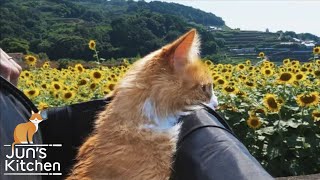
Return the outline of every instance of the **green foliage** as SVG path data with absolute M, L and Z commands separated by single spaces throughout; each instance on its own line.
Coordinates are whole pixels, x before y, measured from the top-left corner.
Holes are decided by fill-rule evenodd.
M 286 87 L 282 86 L 273 87 L 269 85 L 271 87 L 265 91 L 267 92 L 261 92 L 253 91 L 247 98 L 248 101 L 226 95 L 221 103 L 228 103 L 237 108 L 237 113 L 233 110 L 223 110 L 222 112 L 240 140 L 246 145 L 252 155 L 258 159 L 270 174 L 276 177 L 281 177 L 320 173 L 320 129 L 313 120 L 311 114 L 313 109 L 298 107 L 294 97 L 292 95 L 305 92 L 305 90 L 292 87 Z M 261 99 L 265 93 L 269 92 L 273 92 L 286 99 L 285 105 L 281 109 L 280 113 L 268 114 L 259 114 L 259 117 L 263 123 L 262 127 L 258 130 L 248 129 L 246 121 L 250 117 L 246 112 L 251 111 L 249 107 L 253 105 L 257 106 L 261 106 L 262 102 L 254 102 L 258 99 Z
M 73 59 L 83 59 L 92 60 L 92 54 L 87 45 L 90 39 L 95 40 L 98 46 L 99 55 L 106 59 L 125 57 L 133 57 L 139 54 L 143 56 L 152 51 L 173 40 L 193 27 L 197 28 L 203 38 L 203 55 L 209 55 L 214 54 L 219 48 L 220 42 L 216 43 L 214 37 L 199 24 L 220 26 L 224 25 L 223 20 L 210 13 L 206 13 L 196 9 L 173 3 L 156 2 L 130 1 L 114 0 L 110 1 L 98 0 L 91 1 L 87 0 L 74 0 L 70 1 L 64 0 L 59 1 L 49 0 L 35 0 L 23 1 L 13 0 L 3 2 L 0 8 L 1 14 L 0 25 L 1 36 L 0 45 L 6 52 L 28 52 L 39 53 L 44 52 L 52 59 L 68 58 Z
M 29 42 L 23 39 L 13 38 L 4 38 L 4 39 L 0 41 L 1 47 L 2 47 L 9 52 L 20 52 L 27 53 L 29 49 Z

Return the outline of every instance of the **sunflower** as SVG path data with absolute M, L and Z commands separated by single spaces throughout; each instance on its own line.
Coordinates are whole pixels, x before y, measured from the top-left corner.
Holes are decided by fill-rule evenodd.
M 251 59 L 250 61 L 249 59 L 245 61 L 245 63 L 247 66 L 251 66 Z
M 106 95 L 113 91 L 115 89 L 116 83 L 111 81 L 108 82 L 108 83 L 104 85 L 103 89 L 103 93 Z
M 223 78 L 219 75 L 214 75 L 213 78 L 214 81 L 219 80 L 217 79 Z
M 320 70 L 315 70 L 313 73 L 316 78 L 320 78 Z
M 88 44 L 90 50 L 91 49 L 92 50 L 96 50 L 96 42 L 94 40 L 90 40 Z
M 316 54 L 314 55 L 319 54 L 320 54 L 320 47 L 314 47 L 313 50 L 313 54 Z
M 63 89 L 63 87 L 60 82 L 55 81 L 51 83 L 52 89 L 55 91 L 59 91 Z
M 239 90 L 236 94 L 237 96 L 243 98 L 243 97 L 247 97 L 247 93 L 243 91 L 241 91 Z
M 237 87 L 229 85 L 225 85 L 223 88 L 223 91 L 228 94 L 237 94 L 237 93 L 239 90 Z
M 34 87 L 35 85 L 34 81 L 30 80 L 27 80 L 25 84 L 29 87 Z
M 41 88 L 45 89 L 49 88 L 48 87 L 46 82 L 42 82 L 44 83 L 41 83 L 40 87 L 41 85 Z
M 254 111 L 254 113 L 258 114 L 262 114 L 266 115 L 267 114 L 267 110 L 263 107 L 259 107 L 261 108 L 256 108 Z
M 294 67 L 298 67 L 299 64 L 300 66 L 300 62 L 297 60 L 293 60 L 292 62 L 291 60 L 291 65 Z
M 89 87 L 91 90 L 95 90 L 97 87 L 97 83 L 94 82 L 90 84 Z
M 299 73 L 295 75 L 295 77 L 296 81 L 302 81 L 306 79 L 306 75 L 303 73 Z
M 75 93 L 72 91 L 70 91 L 66 90 L 68 91 L 63 91 L 62 94 L 62 98 L 66 101 L 72 100 L 75 96 Z
M 102 73 L 100 71 L 96 70 L 92 71 L 91 71 L 90 75 L 91 79 L 92 79 L 96 82 L 100 82 L 103 78 Z
M 287 83 L 289 84 L 294 82 L 295 78 L 294 74 L 293 74 L 289 72 L 284 72 L 280 74 L 278 80 L 279 83 L 283 84 L 287 84 Z
M 37 89 L 32 89 L 28 90 L 24 90 L 24 94 L 27 96 L 31 99 L 35 98 L 36 97 L 40 94 L 40 91 Z
M 263 102 L 265 106 L 269 111 L 274 112 L 279 112 L 281 108 L 281 104 L 278 102 L 277 97 L 275 94 L 266 94 L 263 100 Z
M 47 103 L 43 102 L 40 102 L 38 105 L 38 109 L 41 110 L 47 109 L 49 107 Z
M 320 120 L 320 110 L 314 110 L 312 113 L 312 115 L 314 122 L 318 122 L 319 124 Z
M 262 68 L 261 71 L 262 74 L 266 76 L 271 76 L 275 73 L 274 72 L 271 68 Z
M 317 92 L 310 92 L 312 93 L 307 93 L 301 94 L 296 97 L 296 101 L 299 106 L 302 107 L 316 106 L 319 102 L 319 93 Z
M 258 56 L 261 58 L 264 58 L 265 56 L 264 52 L 260 52 Z
M 209 67 L 214 64 L 211 62 L 213 61 L 207 60 L 205 61 L 205 65 L 207 65 Z
M 278 103 L 282 106 L 284 103 L 285 105 L 285 101 L 284 98 L 280 97 L 277 99 L 277 103 Z
M 50 67 L 50 65 L 48 61 L 46 62 L 42 65 L 43 66 L 41 67 L 46 69 Z
M 256 84 L 253 80 L 249 80 L 249 79 L 245 81 L 245 85 L 251 88 L 253 88 L 257 85 Z
M 253 129 L 257 129 L 261 127 L 262 124 L 260 119 L 258 117 L 254 116 L 250 116 L 247 121 L 246 120 L 248 126 Z
M 222 85 L 222 86 L 226 84 L 226 82 L 223 78 L 219 78 L 215 81 L 215 85 L 218 85 L 216 86 L 221 85 Z
M 290 59 L 284 59 L 283 62 L 284 65 L 288 65 L 290 63 Z
M 80 79 L 78 82 L 79 87 L 80 86 L 83 86 L 87 84 L 88 83 L 87 79 Z
M 36 57 L 31 55 L 27 55 L 26 57 L 25 55 L 25 59 L 26 63 L 30 66 L 33 66 L 34 67 L 37 61 L 37 58 Z
M 237 65 L 236 69 L 242 71 L 240 70 L 245 70 L 246 68 L 247 67 L 243 64 L 241 63 Z
M 304 67 L 303 66 L 300 70 L 302 71 L 300 72 L 308 72 L 308 68 Z
M 81 73 L 85 70 L 83 66 L 81 65 L 83 64 L 76 64 L 74 68 L 77 72 Z

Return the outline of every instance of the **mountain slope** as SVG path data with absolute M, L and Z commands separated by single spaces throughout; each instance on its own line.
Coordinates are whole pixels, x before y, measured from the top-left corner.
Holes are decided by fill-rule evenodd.
M 0 47 L 9 52 L 39 53 L 41 52 L 45 53 L 52 59 L 66 58 L 79 59 L 92 59 L 92 53 L 87 46 L 89 39 L 93 39 L 97 41 L 97 47 L 100 52 L 101 57 L 105 58 L 130 57 L 138 55 L 144 55 L 154 50 L 171 41 L 189 29 L 193 27 L 197 28 L 203 38 L 202 52 L 204 56 L 216 53 L 218 46 L 214 36 L 204 28 L 205 25 L 224 26 L 224 21 L 220 18 L 210 13 L 206 13 L 196 9 L 173 3 L 154 2 L 148 3 L 141 1 L 137 2 L 133 1 L 114 0 L 110 1 L 100 0 L 30 0 L 26 1 L 14 0 L 2 0 L 0 9 L 1 13 L 0 22 L 1 23 L 0 30 L 1 34 Z

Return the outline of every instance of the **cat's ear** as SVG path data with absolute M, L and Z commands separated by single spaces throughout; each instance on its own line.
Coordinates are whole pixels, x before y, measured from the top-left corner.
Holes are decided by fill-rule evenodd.
M 199 59 L 199 51 L 200 43 L 198 35 L 195 29 L 192 29 L 171 44 L 165 48 L 169 48 L 165 50 L 170 54 L 167 54 L 169 58 L 170 62 L 170 63 L 174 68 L 176 70 L 181 70 L 186 64 L 190 63 Z
M 34 114 L 34 111 L 31 111 L 32 114 Z
M 41 114 L 41 113 L 40 109 L 37 114 Z

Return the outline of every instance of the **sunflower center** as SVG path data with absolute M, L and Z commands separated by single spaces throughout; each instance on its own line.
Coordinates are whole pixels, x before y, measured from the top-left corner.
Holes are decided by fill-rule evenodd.
M 83 79 L 79 81 L 79 85 L 84 85 L 88 82 L 87 81 Z
M 299 80 L 300 80 L 304 77 L 303 76 L 302 74 L 298 74 L 297 76 L 296 74 L 296 79 Z
M 27 93 L 30 95 L 34 95 L 35 93 L 35 91 L 33 90 L 31 90 Z
M 98 72 L 94 72 L 93 74 L 94 78 L 99 79 L 101 78 L 101 73 Z
M 303 103 L 307 104 L 311 104 L 312 103 L 316 100 L 316 96 L 314 95 L 303 95 L 305 96 L 301 96 L 300 99 Z
M 317 76 L 320 76 L 320 70 L 317 70 L 313 73 Z
M 271 71 L 270 70 L 266 70 L 265 72 L 267 75 L 271 74 Z
M 271 108 L 276 109 L 278 108 L 278 105 L 274 98 L 268 98 L 267 101 L 268 104 Z
M 83 70 L 84 69 L 80 66 L 77 67 L 77 68 L 79 72 L 82 72 Z
M 283 73 L 282 75 L 281 73 L 280 80 L 283 81 L 287 81 L 291 80 L 292 76 L 290 73 Z
M 225 86 L 225 90 L 228 92 L 234 92 L 235 90 L 235 88 L 231 86 L 227 86 L 226 88 Z
M 316 117 L 320 117 L 320 112 L 316 112 L 312 113 L 313 116 Z
M 254 86 L 254 83 L 250 82 L 246 82 L 246 85 L 252 87 Z
M 96 84 L 94 83 L 90 85 L 90 88 L 93 89 L 96 87 Z
M 220 79 L 218 81 L 219 84 L 224 84 L 224 80 Z
M 251 119 L 250 123 L 253 127 L 257 127 L 259 124 L 259 120 L 255 118 Z
M 68 99 L 72 97 L 72 93 L 68 92 L 67 93 L 66 92 L 64 96 L 67 100 Z
M 61 88 L 60 85 L 56 84 L 54 84 L 54 88 L 58 90 Z
M 113 91 L 115 86 L 115 84 L 111 84 L 107 87 L 112 91 Z

